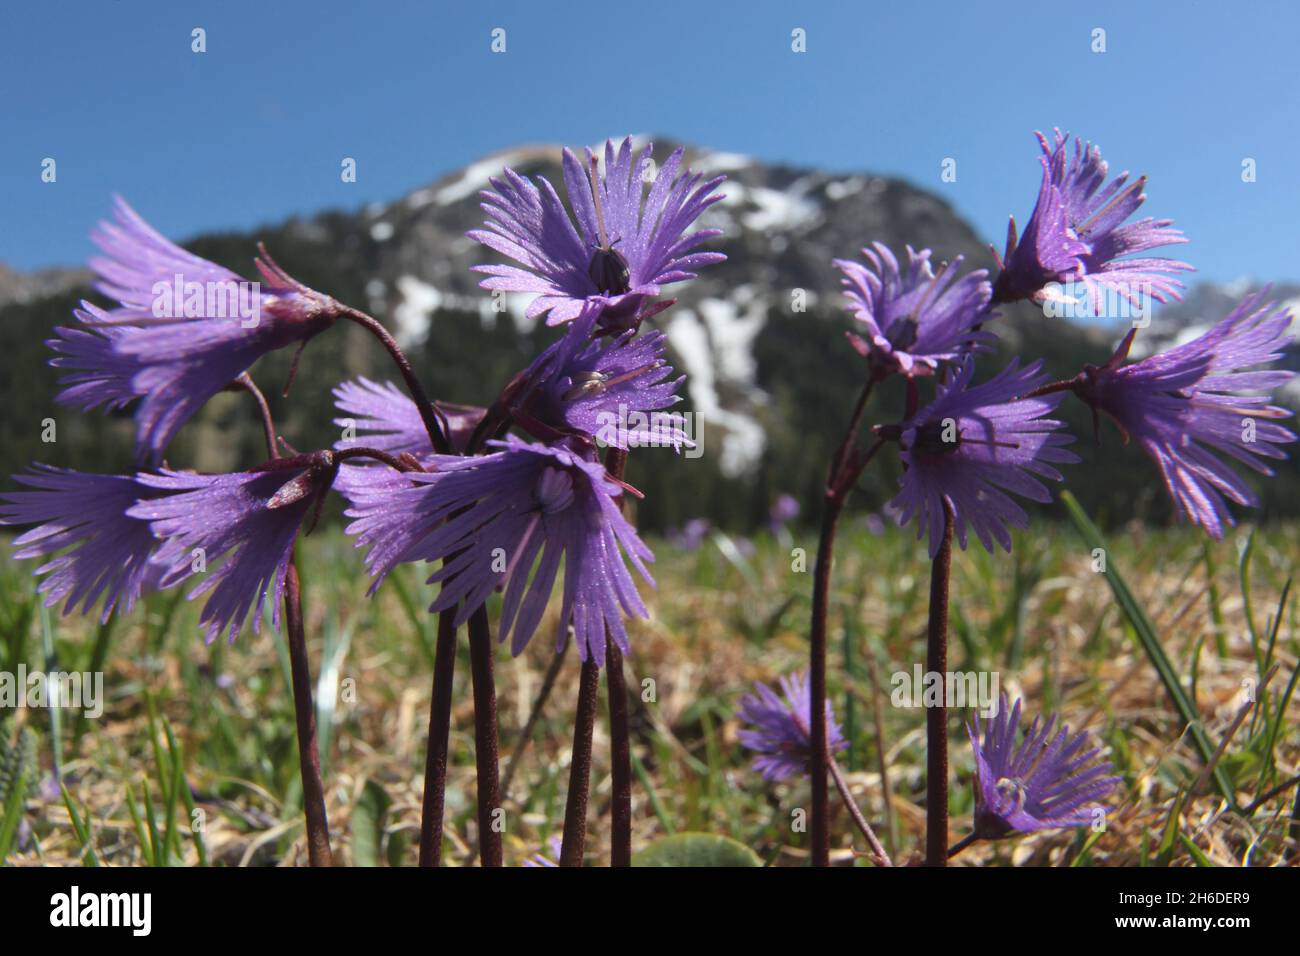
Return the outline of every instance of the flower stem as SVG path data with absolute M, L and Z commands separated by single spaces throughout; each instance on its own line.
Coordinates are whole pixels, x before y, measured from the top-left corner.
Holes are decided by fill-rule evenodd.
M 256 385 L 248 374 L 244 372 L 231 382 L 227 389 L 242 390 L 248 393 L 256 403 L 269 457 L 273 459 L 278 457 L 278 452 L 276 430 L 269 405 L 263 393 Z
M 485 605 L 480 605 L 470 617 L 468 626 L 474 702 L 479 836 L 481 866 L 499 868 L 502 864 L 502 839 L 497 817 L 500 801 L 498 774 L 498 733 L 493 661 L 493 644 Z
M 926 709 L 927 744 L 927 789 L 926 866 L 946 866 L 948 838 L 948 760 L 946 696 L 941 693 L 937 704 Z M 950 571 L 954 515 L 951 503 L 944 497 L 945 520 L 941 546 L 932 563 L 930 598 L 927 639 L 927 674 L 943 675 L 946 671 Z
M 302 610 L 301 589 L 296 560 L 292 558 L 287 567 L 285 581 L 285 610 L 300 767 L 306 823 L 309 862 L 311 866 L 328 867 L 333 865 L 316 737 L 316 724 Z
M 946 855 L 949 860 L 977 841 L 979 837 L 977 833 L 973 831 L 948 849 Z
M 828 757 L 828 764 L 831 775 L 850 815 L 872 849 L 874 861 L 880 866 L 889 867 L 893 865 L 887 853 L 854 799 L 837 761 L 832 757 Z
M 616 643 L 606 637 L 606 672 L 611 741 L 611 767 L 613 795 L 611 809 L 611 867 L 631 866 L 631 796 L 632 774 L 630 754 L 630 738 L 628 724 L 628 703 L 622 654 Z
M 810 645 L 810 685 L 811 707 L 810 745 L 812 750 L 811 775 L 811 861 L 813 866 L 829 866 L 828 792 L 827 781 L 828 765 L 827 730 L 825 709 L 826 695 L 826 644 L 827 610 L 834 541 L 838 519 L 843 506 L 843 498 L 829 493 L 825 499 L 815 568 Z
M 423 867 L 440 866 L 452 688 L 456 651 L 455 606 L 439 613 L 429 724 L 420 838 L 419 865 Z
M 574 732 L 571 768 L 563 831 L 560 865 L 567 867 L 581 866 L 584 858 L 587 810 L 591 767 L 592 743 L 599 685 L 599 667 L 593 658 L 582 663 Z
M 291 679 L 304 806 L 310 866 L 333 866 L 316 735 L 315 710 L 312 696 L 310 669 L 306 646 L 300 579 L 295 556 L 288 564 L 285 577 L 284 605 L 291 669 Z M 275 423 L 265 396 L 247 373 L 242 373 L 227 388 L 246 391 L 257 406 L 269 458 L 274 461 L 279 459 Z
M 424 389 L 409 360 L 394 338 L 379 321 L 366 313 L 352 307 L 345 307 L 342 314 L 350 320 L 366 329 L 380 341 L 397 366 L 418 409 L 435 451 L 444 454 L 449 453 L 450 447 L 434 406 Z
M 606 683 L 608 702 L 611 744 L 612 803 L 611 808 L 611 867 L 631 866 L 631 827 L 632 821 L 631 798 L 632 775 L 627 691 L 621 649 L 606 636 Z M 607 473 L 618 482 L 622 480 L 626 470 L 627 451 L 612 447 L 606 451 L 605 464 Z M 622 511 L 623 501 L 620 495 L 619 506 Z
M 844 437 L 834 456 L 823 501 L 823 512 L 815 568 L 809 645 L 811 713 L 810 742 L 813 758 L 811 766 L 811 861 L 813 866 L 829 866 L 828 785 L 827 781 L 829 754 L 827 747 L 826 692 L 827 621 L 834 543 L 838 520 L 850 492 L 865 467 L 883 445 L 883 439 L 878 439 L 865 453 L 855 454 L 854 443 L 866 404 L 874 384 L 874 379 L 869 379 L 859 396 Z

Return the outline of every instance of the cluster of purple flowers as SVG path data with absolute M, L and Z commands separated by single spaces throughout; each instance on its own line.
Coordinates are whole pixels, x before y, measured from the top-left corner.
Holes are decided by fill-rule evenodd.
M 599 445 L 689 444 L 673 405 L 682 382 L 667 363 L 662 332 L 639 333 L 642 322 L 672 304 L 661 291 L 724 256 L 697 248 L 718 231 L 688 229 L 719 198 L 718 183 L 682 169 L 682 149 L 667 158 L 648 188 L 651 146 L 634 155 L 630 138 L 604 149 L 604 173 L 590 149 L 583 163 L 567 149 L 562 159 L 569 209 L 545 179 L 534 183 L 508 169 L 482 196 L 488 223 L 470 235 L 519 264 L 482 266 L 484 289 L 537 294 L 527 313 L 566 327 L 559 339 L 511 382 L 490 410 L 435 401 L 432 418 L 392 384 L 361 379 L 336 388 L 337 408 L 361 436 L 338 442 L 335 449 L 271 460 L 248 471 L 213 475 L 161 467 L 169 442 L 214 394 L 238 382 L 262 354 L 306 342 L 355 311 L 293 280 L 264 253 L 255 261 L 263 280 L 238 314 L 210 290 L 239 290 L 240 276 L 171 244 L 119 199 L 113 221 L 93 234 L 104 255 L 92 260 L 98 291 L 118 304 L 108 310 L 83 301 L 76 326 L 56 330 L 52 364 L 66 371 L 58 401 L 76 408 L 114 410 L 135 402 L 137 456 L 152 470 L 129 476 L 83 474 L 40 466 L 16 479 L 30 489 L 0 495 L 0 522 L 37 525 L 17 539 L 18 557 L 46 559 L 37 569 L 47 601 L 86 611 L 103 598 L 103 616 L 128 611 L 144 592 L 197 578 L 189 597 L 207 596 L 201 619 L 209 641 L 224 632 L 234 640 L 251 611 L 256 631 L 269 596 L 276 626 L 295 540 L 313 524 L 329 491 L 340 491 L 375 587 L 400 562 L 442 562 L 429 580 L 442 586 L 431 611 L 456 608 L 459 625 L 498 588 L 504 588 L 501 634 L 518 654 L 538 628 L 558 576 L 564 575 L 557 644 L 573 629 L 582 659 L 604 663 L 606 635 L 627 651 L 625 617 L 647 614 L 628 566 L 649 584 L 652 555 L 621 511 L 621 498 L 632 489 L 600 462 Z M 157 295 L 174 284 L 185 299 L 160 310 Z M 637 432 L 647 420 L 657 424 L 654 436 Z
M 944 501 L 953 509 L 959 541 L 965 547 L 967 524 L 991 551 L 994 540 L 1010 550 L 1007 526 L 1024 526 L 1028 518 L 1007 492 L 1041 502 L 1049 498 L 1038 478 L 1062 479 L 1055 466 L 1079 460 L 1062 446 L 1072 440 L 1050 416 L 1066 390 L 1115 421 L 1155 462 L 1179 512 L 1217 538 L 1234 519 L 1225 502 L 1255 506 L 1258 497 L 1217 455 L 1230 457 L 1267 476 L 1266 460 L 1284 457 L 1278 446 L 1295 440 L 1295 434 L 1275 422 L 1290 414 L 1263 395 L 1285 383 L 1294 373 L 1260 368 L 1278 359 L 1290 340 L 1290 314 L 1254 295 L 1197 340 L 1124 366 L 1135 327 L 1105 366 L 1090 366 L 1069 382 L 1048 384 L 1038 362 L 1020 369 L 1016 361 L 984 384 L 973 384 L 975 355 L 996 337 L 995 304 L 1063 295 L 1061 283 L 1081 284 L 1096 304 L 1106 290 L 1130 300 L 1178 298 L 1181 285 L 1171 276 L 1192 267 L 1174 260 L 1134 255 L 1186 239 L 1165 220 L 1128 220 L 1145 201 L 1145 177 L 1129 183 L 1127 172 L 1106 183 L 1108 168 L 1097 147 L 1056 133 L 1052 141 L 1041 135 L 1043 178 L 1036 206 L 1018 240 L 1014 228 L 992 283 L 981 269 L 959 277 L 961 258 L 933 268 L 931 250 L 908 250 L 905 268 L 883 244 L 863 251 L 869 264 L 839 260 L 848 308 L 864 334 L 849 333 L 850 343 L 866 360 L 870 379 L 936 377 L 940 383 L 934 400 L 899 424 L 878 427 L 878 435 L 899 441 L 906 467 L 899 494 L 891 504 L 904 524 L 916 516 L 919 534 L 930 533 L 932 555 L 943 528 Z
M 939 554 L 950 532 L 964 550 L 971 531 L 988 551 L 1011 548 L 1010 526 L 1025 527 L 1029 517 L 1015 498 L 1050 502 L 1043 480 L 1062 481 L 1059 466 L 1078 462 L 1063 422 L 1051 416 L 1069 391 L 1091 407 L 1095 429 L 1104 413 L 1154 461 L 1178 513 L 1217 539 L 1234 520 L 1228 504 L 1258 505 L 1257 495 L 1225 458 L 1265 475 L 1295 434 L 1277 422 L 1291 413 L 1271 403 L 1270 394 L 1294 375 L 1271 367 L 1290 342 L 1291 314 L 1265 301 L 1266 293 L 1251 296 L 1202 336 L 1162 353 L 1125 365 L 1137 324 L 1103 366 L 1088 365 L 1073 378 L 1049 383 L 1038 361 L 1022 367 L 1017 359 L 985 382 L 975 382 L 975 357 L 996 339 L 996 306 L 1014 302 L 1059 303 L 1081 288 L 1095 314 L 1102 315 L 1108 296 L 1141 306 L 1180 297 L 1183 262 L 1146 255 L 1151 249 L 1186 241 L 1169 220 L 1131 219 L 1145 201 L 1145 177 L 1130 181 L 1127 172 L 1111 179 L 1099 149 L 1056 132 L 1051 140 L 1040 134 L 1042 178 L 1036 203 L 1022 233 L 1013 219 L 995 277 L 980 269 L 961 274 L 962 258 L 934 266 L 931 250 L 907 248 L 905 264 L 880 242 L 862 251 L 866 262 L 836 260 L 856 329 L 847 338 L 866 363 L 864 392 L 827 482 L 827 519 L 832 530 L 845 494 L 882 443 L 897 442 L 903 467 L 899 491 L 885 508 L 902 526 L 914 520 L 941 577 L 942 622 L 947 622 L 947 557 Z M 974 839 L 1090 823 L 1100 808 L 1094 806 L 1119 782 L 1080 736 L 1035 719 L 1019 748 L 1014 745 L 1021 703 L 1009 713 L 1005 703 L 980 740 L 978 717 L 969 734 L 975 753 L 976 806 Z M 812 762 L 813 699 L 804 680 L 783 677 L 784 699 L 762 685 L 741 703 L 742 742 L 758 754 L 754 768 L 771 779 L 806 771 Z M 874 427 L 877 443 L 869 453 L 858 452 L 853 442 L 872 386 L 896 376 L 907 384 L 904 420 Z M 815 584 L 812 662 L 824 678 L 824 598 L 828 584 L 825 574 Z M 946 830 L 946 781 L 927 795 L 943 808 L 927 807 L 927 827 Z M 841 740 L 827 701 L 824 769 Z M 934 382 L 930 402 L 920 400 L 926 379 Z

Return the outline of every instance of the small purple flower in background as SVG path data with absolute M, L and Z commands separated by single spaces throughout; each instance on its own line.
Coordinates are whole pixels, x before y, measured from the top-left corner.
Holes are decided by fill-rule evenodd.
M 13 540 L 15 559 L 49 558 L 33 573 L 46 576 L 37 590 L 45 595 L 47 608 L 66 598 L 64 614 L 72 612 L 80 602 L 80 613 L 86 614 L 101 596 L 105 599 L 99 621 L 106 622 L 114 610 L 128 614 L 141 595 L 158 587 L 158 566 L 152 562 L 158 544 L 147 522 L 126 513 L 140 500 L 158 493 L 133 477 L 82 473 L 38 464 L 30 474 L 14 475 L 16 481 L 37 490 L 0 493 L 0 524 L 39 524 Z M 50 557 L 70 546 L 64 553 Z
M 549 857 L 539 852 L 527 858 L 524 863 L 524 867 L 553 868 L 558 868 L 562 849 L 562 842 L 560 838 L 554 836 L 547 842 L 551 853 Z
M 684 150 L 679 148 L 663 163 L 643 203 L 643 183 L 652 164 L 652 145 L 648 143 L 634 163 L 630 136 L 617 147 L 607 140 L 604 152 L 605 174 L 596 176 L 596 155 L 586 150 L 586 168 L 569 149 L 563 152 L 563 177 L 578 229 L 551 184 L 539 176 L 540 187 L 507 168 L 503 178 L 491 180 L 494 190 L 481 192 L 487 228 L 470 231 L 467 235 L 522 265 L 482 265 L 474 268 L 490 277 L 480 283 L 484 289 L 537 294 L 526 310 L 529 319 L 547 314 L 550 326 L 574 320 L 588 301 L 603 304 L 602 329 L 618 330 L 636 327 L 642 320 L 668 307 L 672 302 L 654 301 L 664 285 L 694 278 L 696 268 L 725 259 L 719 252 L 690 252 L 701 243 L 722 233 L 714 228 L 684 234 L 706 208 L 723 197 L 715 191 L 725 176 L 701 184 L 702 176 L 688 172 L 678 175 Z
M 783 529 L 786 525 L 799 517 L 801 510 L 798 500 L 786 493 L 781 493 L 776 499 L 770 508 L 768 521 L 770 530 L 775 534 Z
M 1027 526 L 1027 513 L 1004 492 L 1011 492 L 1038 502 L 1050 502 L 1050 493 L 1033 475 L 1059 481 L 1062 477 L 1052 464 L 1078 462 L 1077 456 L 1061 447 L 1072 442 L 1074 437 L 1057 431 L 1063 423 L 1043 417 L 1055 409 L 1063 396 L 1058 394 L 1016 400 L 1042 381 L 1039 361 L 1022 369 L 1014 359 L 1003 372 L 981 385 L 969 387 L 974 363 L 966 363 L 930 404 L 901 426 L 902 459 L 907 467 L 901 481 L 902 490 L 889 504 L 897 509 L 900 526 L 918 517 L 918 538 L 929 532 L 930 558 L 937 556 L 945 525 L 944 498 L 953 506 L 955 536 L 964 550 L 968 524 L 988 551 L 993 552 L 995 539 L 1008 552 L 1012 544 L 1006 525 Z
M 412 486 L 399 490 L 382 483 L 371 493 L 355 487 L 347 532 L 357 537 L 357 546 L 370 548 L 365 563 L 376 579 L 371 592 L 398 562 L 445 561 L 428 581 L 444 583 L 430 610 L 436 613 L 464 601 L 456 620 L 461 624 L 498 587 L 505 586 L 499 633 L 502 642 L 513 632 L 512 653 L 518 655 L 533 635 L 545 610 L 562 561 L 565 570 L 557 647 L 562 647 L 572 624 L 582 660 L 604 665 L 606 632 L 626 652 L 630 652 L 623 615 L 649 616 L 623 560 L 623 554 L 648 583 L 654 584 L 644 563 L 654 558 L 615 503 L 625 487 L 610 480 L 602 465 L 569 446 L 530 444 L 508 435 L 505 441 L 491 443 L 503 450 L 480 457 L 436 457 L 433 472 L 404 474 Z
M 1268 477 L 1274 474 L 1263 459 L 1285 459 L 1278 445 L 1295 441 L 1296 435 L 1271 420 L 1289 417 L 1292 412 L 1269 404 L 1269 395 L 1244 393 L 1269 391 L 1285 384 L 1296 374 L 1286 370 L 1256 368 L 1278 360 L 1293 338 L 1288 332 L 1293 319 L 1287 309 L 1263 301 L 1268 289 L 1249 297 L 1211 329 L 1188 343 L 1124 366 L 1136 329 L 1130 330 L 1106 365 L 1086 367 L 1073 383 L 1073 391 L 1096 412 L 1103 411 L 1118 424 L 1127 442 L 1131 436 L 1156 464 L 1179 513 L 1219 540 L 1225 526 L 1236 523 L 1225 500 L 1257 508 L 1260 499 L 1247 483 L 1213 453 L 1221 453 Z
M 681 529 L 669 529 L 666 536 L 670 544 L 683 551 L 694 551 L 700 548 L 712 530 L 712 524 L 707 518 L 695 518 L 687 521 Z
M 873 249 L 862 249 L 871 267 L 849 260 L 833 260 L 844 275 L 842 280 L 850 313 L 866 328 L 866 338 L 849 333 L 850 344 L 869 362 L 874 375 L 881 377 L 897 372 L 908 376 L 931 375 L 941 363 L 954 362 L 976 345 L 993 337 L 989 333 L 978 331 L 977 326 L 988 319 L 990 288 L 986 270 L 975 270 L 956 280 L 963 259 L 959 256 L 935 272 L 930 263 L 931 252 L 927 248 L 918 253 L 907 246 L 908 266 L 903 271 L 893 253 L 884 245 L 876 242 Z
M 671 446 L 678 450 L 693 444 L 683 430 L 684 419 L 680 414 L 661 411 L 681 401 L 677 392 L 685 376 L 670 378 L 674 370 L 664 359 L 666 335 L 659 331 L 638 334 L 632 329 L 605 340 L 591 340 L 602 308 L 588 305 L 567 330 L 565 336 L 541 354 L 521 379 L 521 392 L 514 401 L 513 416 L 516 422 L 539 438 L 550 440 L 573 434 L 594 438 L 603 445 L 621 448 Z
M 1055 130 L 1054 143 L 1036 132 L 1042 151 L 1043 178 L 1035 208 L 1017 241 L 1015 219 L 1010 222 L 1002 270 L 994 285 L 994 302 L 1008 302 L 1023 298 L 1046 299 L 1045 287 L 1052 283 L 1081 282 L 1087 289 L 1094 314 L 1104 315 L 1103 298 L 1107 289 L 1136 305 L 1146 294 L 1160 302 L 1179 298 L 1182 284 L 1171 275 L 1193 268 L 1184 262 L 1163 258 L 1123 258 L 1161 246 L 1187 242 L 1181 231 L 1170 228 L 1172 220 L 1143 219 L 1125 223 L 1145 201 L 1145 176 L 1129 184 L 1127 171 L 1104 186 L 1109 168 L 1095 145 L 1084 146 L 1077 137 L 1070 156 L 1069 137 Z
M 741 744 L 759 755 L 753 761 L 753 769 L 769 780 L 776 781 L 798 774 L 807 775 L 811 754 L 810 734 L 811 704 L 810 686 L 806 674 L 790 674 L 779 678 L 781 696 L 763 683 L 755 683 L 754 692 L 741 700 L 738 717 L 744 722 L 753 725 L 753 729 L 741 730 L 738 735 Z M 846 749 L 847 743 L 827 701 L 827 745 L 831 754 Z
M 1089 739 L 1086 731 L 1071 735 L 1067 725 L 1054 732 L 1058 719 L 1052 715 L 1041 728 L 1037 716 L 1026 730 L 1020 746 L 1015 745 L 1021 706 L 1019 699 L 1011 709 L 1004 693 L 996 716 L 983 729 L 977 714 L 967 729 L 975 756 L 975 835 L 982 839 L 998 839 L 1011 834 L 1092 824 L 1104 807 L 1098 803 L 1121 782 L 1121 777 L 1109 775 L 1113 768 L 1109 762 L 1093 762 L 1100 750 L 1088 748 Z
M 303 343 L 332 324 L 342 308 L 333 299 L 302 286 L 268 260 L 256 260 L 267 288 L 248 283 L 231 271 L 189 253 L 162 237 L 119 197 L 115 200 L 116 223 L 103 222 L 92 237 L 106 254 L 90 261 L 99 278 L 96 289 L 120 304 L 107 311 L 85 301 L 75 313 L 82 326 L 57 329 L 48 344 L 58 355 L 50 364 L 67 370 L 57 400 L 81 410 L 120 408 L 138 399 L 136 449 L 139 459 L 156 464 L 176 432 L 211 398 L 264 354 L 295 343 Z
M 210 643 L 225 629 L 232 643 L 255 601 L 252 629 L 258 634 L 267 591 L 273 592 L 272 624 L 278 629 L 286 574 L 298 533 L 309 516 L 313 523 L 338 468 L 331 452 L 318 452 L 295 459 L 277 460 L 260 471 L 210 475 L 165 471 L 159 475 L 140 474 L 140 483 L 166 496 L 141 501 L 126 512 L 128 516 L 148 522 L 154 536 L 165 542 L 157 558 L 170 568 L 162 583 L 168 587 L 198 572 L 207 576 L 188 596 L 190 600 L 211 592 L 199 620 Z M 209 567 L 224 555 L 228 555 L 218 568 Z M 203 569 L 196 568 L 195 555 L 201 557 Z

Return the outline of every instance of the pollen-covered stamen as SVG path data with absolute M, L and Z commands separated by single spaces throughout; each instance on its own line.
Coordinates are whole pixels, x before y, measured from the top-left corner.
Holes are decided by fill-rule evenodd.
M 1147 181 L 1147 176 L 1141 176 L 1127 188 L 1119 192 L 1108 202 L 1094 213 L 1081 225 L 1071 224 L 1080 239 L 1088 239 L 1087 233 L 1096 221 L 1136 190 L 1140 191 L 1145 185 Z
M 662 367 L 666 364 L 663 360 L 657 360 L 615 376 L 610 376 L 596 370 L 589 370 L 575 373 L 570 376 L 572 385 L 561 394 L 561 400 L 568 402 L 601 394 L 616 386 L 633 380 L 643 375 Z
M 595 211 L 599 244 L 590 261 L 587 274 L 599 291 L 609 295 L 622 295 L 630 290 L 630 276 L 628 264 L 625 258 L 613 248 L 607 233 L 599 185 L 598 159 L 593 154 L 590 169 L 590 183 Z

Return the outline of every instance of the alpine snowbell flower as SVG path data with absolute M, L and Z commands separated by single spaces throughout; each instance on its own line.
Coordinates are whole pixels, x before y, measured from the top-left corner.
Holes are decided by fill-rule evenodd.
M 963 550 L 966 546 L 968 525 L 990 553 L 996 540 L 1008 552 L 1012 542 L 1006 525 L 1027 526 L 1027 514 L 1006 492 L 1046 503 L 1051 495 L 1036 476 L 1059 481 L 1062 477 L 1052 464 L 1078 462 L 1078 457 L 1061 446 L 1072 443 L 1072 436 L 1057 431 L 1063 423 L 1044 417 L 1056 408 L 1061 398 L 1059 394 L 1016 399 L 1043 381 L 1040 361 L 1021 369 L 1015 359 L 1001 373 L 983 384 L 968 388 L 975 367 L 972 362 L 963 365 L 948 384 L 940 387 L 936 400 L 900 426 L 901 457 L 907 468 L 901 480 L 901 492 L 889 503 L 901 526 L 917 516 L 919 538 L 929 532 L 929 551 L 932 559 L 939 553 L 945 522 L 944 499 L 951 505 L 954 516 L 954 532 Z
M 258 634 L 267 591 L 273 591 L 273 625 L 278 629 L 286 575 L 298 532 L 309 517 L 313 524 L 338 468 L 331 452 L 320 452 L 267 463 L 263 470 L 222 474 L 201 474 L 167 471 L 157 475 L 141 474 L 137 481 L 164 496 L 142 501 L 127 511 L 129 517 L 149 522 L 153 535 L 165 542 L 158 556 L 170 568 L 162 583 L 167 587 L 197 573 L 206 577 L 187 597 L 191 599 L 210 593 L 200 618 L 209 643 L 226 630 L 232 643 L 255 603 L 252 630 Z M 215 570 L 208 566 L 227 556 Z
M 986 320 L 991 291 L 986 270 L 974 270 L 957 279 L 963 259 L 959 256 L 936 271 L 930 265 L 931 250 L 906 248 L 908 261 L 905 271 L 887 246 L 876 242 L 873 249 L 862 249 L 871 266 L 848 260 L 833 260 L 842 273 L 849 312 L 865 327 L 866 337 L 849 333 L 850 344 L 870 363 L 872 372 L 878 379 L 897 372 L 907 376 L 932 375 L 941 363 L 952 363 L 992 335 L 977 329 Z
M 34 573 L 46 576 L 37 590 L 46 595 L 46 607 L 66 599 L 64 613 L 71 613 L 79 603 L 83 615 L 103 596 L 102 623 L 116 610 L 128 614 L 140 596 L 157 585 L 157 568 L 151 561 L 158 545 L 147 522 L 127 513 L 139 500 L 158 494 L 134 477 L 83 473 L 36 464 L 30 474 L 14 475 L 15 480 L 35 490 L 0 493 L 0 524 L 38 524 L 13 541 L 17 559 L 48 558 Z
M 1109 167 L 1094 144 L 1083 145 L 1077 137 L 1071 154 L 1068 137 L 1057 130 L 1052 143 L 1040 132 L 1036 133 L 1042 152 L 1043 176 L 1036 204 L 1022 234 L 1017 238 L 1015 219 L 1010 221 L 1001 272 L 994 285 L 994 302 L 1065 297 L 1063 292 L 1053 296 L 1048 287 L 1054 283 L 1080 282 L 1087 290 L 1093 314 L 1105 316 L 1104 297 L 1108 291 L 1138 306 L 1146 296 L 1161 302 L 1179 298 L 1182 285 L 1172 275 L 1193 268 L 1184 262 L 1158 257 L 1125 258 L 1165 245 L 1187 242 L 1181 231 L 1171 228 L 1172 220 L 1144 219 L 1126 222 L 1144 204 L 1146 176 L 1129 183 L 1127 171 L 1105 184 Z
M 779 678 L 781 695 L 763 683 L 755 683 L 754 692 L 741 700 L 739 716 L 743 722 L 753 725 L 752 729 L 741 730 L 738 735 L 741 744 L 757 753 L 752 769 L 774 782 L 798 774 L 807 775 L 811 756 L 810 735 L 811 701 L 809 682 L 806 675 L 792 674 Z M 832 754 L 847 748 L 847 743 L 827 701 L 826 705 L 827 745 Z
M 1236 523 L 1226 501 L 1257 508 L 1260 499 L 1250 486 L 1214 453 L 1225 455 L 1268 477 L 1274 473 L 1265 460 L 1286 458 L 1279 445 L 1295 441 L 1296 435 L 1276 422 L 1292 412 L 1269 404 L 1268 392 L 1288 382 L 1295 372 L 1261 367 L 1278 360 L 1293 338 L 1288 332 L 1293 319 L 1287 309 L 1264 301 L 1267 289 L 1247 298 L 1219 323 L 1195 339 L 1162 353 L 1125 365 L 1136 329 L 1131 329 L 1105 366 L 1087 366 L 1072 384 L 1074 392 L 1097 412 L 1105 412 L 1120 428 L 1126 441 L 1132 438 L 1155 463 L 1179 513 L 1201 527 L 1216 540 L 1222 537 L 1224 526 Z
M 48 344 L 58 355 L 50 364 L 68 370 L 56 400 L 82 410 L 120 408 L 138 399 L 136 447 L 138 459 L 157 464 L 175 433 L 214 395 L 266 353 L 309 339 L 335 322 L 341 308 L 334 300 L 299 284 L 268 259 L 256 260 L 263 282 L 247 282 L 233 272 L 183 250 L 155 231 L 119 197 L 115 203 L 116 223 L 102 222 L 92 237 L 105 254 L 90 261 L 99 278 L 96 289 L 120 304 L 108 311 L 85 301 L 75 313 L 82 326 L 57 329 Z
M 377 383 L 361 376 L 358 380 L 344 382 L 333 389 L 336 407 L 346 416 L 333 419 L 334 423 L 348 431 L 348 436 L 334 443 L 336 451 L 362 445 L 399 456 L 408 456 L 423 468 L 432 465 L 434 451 L 429 435 L 415 402 L 392 382 Z M 378 483 L 394 487 L 406 487 L 410 484 L 401 473 L 384 464 L 340 463 L 333 487 L 351 501 L 354 489 Z M 444 425 L 443 430 L 454 452 L 463 453 L 475 428 L 483 418 L 486 410 L 480 407 L 434 401 L 435 411 Z
M 502 450 L 479 457 L 437 456 L 432 471 L 405 473 L 409 487 L 354 488 L 348 533 L 356 536 L 358 547 L 367 547 L 366 565 L 376 579 L 371 592 L 397 563 L 422 560 L 445 562 L 428 580 L 444 585 L 430 610 L 437 613 L 463 602 L 456 619 L 459 627 L 499 586 L 505 588 L 499 631 L 502 642 L 513 632 L 512 653 L 519 655 L 537 629 L 563 561 L 564 583 L 557 646 L 562 647 L 572 624 L 582 660 L 604 665 L 606 631 L 624 652 L 630 651 L 622 615 L 648 616 L 623 559 L 623 553 L 647 582 L 654 584 L 644 563 L 654 558 L 620 510 L 616 500 L 626 487 L 610 479 L 590 448 L 562 443 L 546 446 L 508 437 L 492 444 Z
M 603 305 L 602 328 L 618 331 L 637 327 L 642 320 L 668 307 L 672 301 L 657 300 L 663 285 L 694 278 L 697 267 L 724 260 L 722 253 L 690 251 L 721 232 L 714 228 L 685 233 L 706 208 L 723 197 L 715 191 L 725 176 L 701 183 L 703 176 L 687 171 L 678 176 L 684 150 L 676 149 L 661 167 L 643 203 L 643 187 L 652 163 L 652 145 L 648 143 L 634 162 L 630 136 L 617 149 L 607 140 L 604 151 L 604 176 L 599 175 L 596 155 L 586 149 L 586 166 L 569 150 L 563 151 L 563 175 L 573 220 L 550 183 L 540 176 L 537 185 L 509 169 L 481 194 L 488 222 L 468 235 L 520 265 L 482 265 L 474 268 L 490 277 L 480 283 L 485 290 L 537 294 L 525 312 L 530 319 L 547 314 L 547 324 L 559 325 L 576 319 L 588 301 Z
M 520 392 L 513 401 L 512 418 L 537 438 L 552 440 L 569 436 L 596 438 L 601 444 L 626 450 L 630 447 L 670 446 L 679 449 L 692 444 L 682 428 L 684 420 L 680 414 L 662 411 L 680 401 L 677 391 L 686 376 L 671 378 L 673 370 L 664 358 L 666 336 L 660 330 L 640 334 L 630 329 L 607 339 L 592 339 L 602 308 L 588 304 L 559 341 L 542 353 L 520 380 Z
M 1057 718 L 1052 716 L 1041 726 L 1037 716 L 1026 730 L 1021 744 L 1015 746 L 1021 707 L 1019 699 L 1011 709 L 1004 693 L 997 715 L 983 729 L 977 714 L 967 728 L 975 756 L 975 835 L 982 839 L 999 839 L 1011 834 L 1092 824 L 1105 809 L 1100 802 L 1122 779 L 1111 775 L 1112 764 L 1094 761 L 1100 750 L 1090 748 L 1087 732 L 1071 734 L 1067 725 L 1057 730 Z

